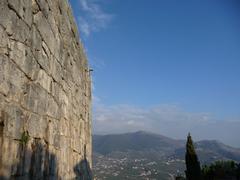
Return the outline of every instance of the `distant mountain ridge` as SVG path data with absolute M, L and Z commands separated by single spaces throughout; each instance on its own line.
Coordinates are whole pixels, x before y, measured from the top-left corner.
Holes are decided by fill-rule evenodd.
M 184 159 L 185 151 L 185 140 L 178 140 L 174 139 L 161 135 L 147 132 L 143 131 L 137 131 L 139 132 L 120 134 L 98 135 L 93 135 L 93 151 L 100 154 L 104 155 L 108 155 L 112 153 L 119 152 L 137 152 L 148 153 L 153 152 L 156 154 L 161 154 L 161 156 L 170 157 L 174 157 Z M 214 140 L 202 140 L 204 141 L 199 141 L 195 143 L 195 147 L 198 154 L 200 160 L 205 163 L 211 162 L 216 160 L 225 159 L 232 159 L 230 160 L 240 161 L 240 149 L 231 147 L 224 144 L 218 141 Z
M 146 151 L 152 149 L 150 150 L 163 151 L 167 151 L 182 147 L 183 143 L 182 141 L 176 140 L 160 135 L 147 132 L 143 131 L 137 131 L 139 132 L 131 133 L 120 134 L 100 135 L 94 135 L 93 138 L 93 149 L 94 151 L 105 155 L 115 151 L 125 152 L 128 151 Z

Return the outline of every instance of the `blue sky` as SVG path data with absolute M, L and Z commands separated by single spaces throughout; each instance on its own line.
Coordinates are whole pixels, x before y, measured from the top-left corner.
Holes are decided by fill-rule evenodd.
M 133 0 L 70 0 L 79 29 L 81 38 L 85 48 L 91 66 L 94 70 L 93 75 L 93 85 L 94 105 L 93 128 L 95 133 L 106 133 L 132 131 L 141 129 L 155 132 L 177 138 L 184 138 L 188 131 L 193 131 L 197 139 L 219 139 L 226 143 L 240 147 L 240 142 L 236 137 L 240 128 L 240 20 L 240 2 L 236 0 Z M 189 124 L 186 128 L 177 126 L 180 124 Z M 223 129 L 228 135 L 222 136 Z

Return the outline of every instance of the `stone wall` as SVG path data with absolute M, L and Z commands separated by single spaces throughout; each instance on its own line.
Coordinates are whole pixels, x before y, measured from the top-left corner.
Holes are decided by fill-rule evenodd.
M 0 3 L 0 179 L 6 178 L 43 179 L 47 178 L 60 179 L 71 179 L 76 177 L 87 176 L 90 174 L 91 160 L 91 98 L 90 75 L 87 62 L 82 45 L 79 41 L 78 31 L 73 18 L 70 6 L 67 0 L 1 0 Z

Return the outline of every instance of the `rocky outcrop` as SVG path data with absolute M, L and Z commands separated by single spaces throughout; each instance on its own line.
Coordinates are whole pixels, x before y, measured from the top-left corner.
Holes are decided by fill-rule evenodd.
M 43 179 L 47 178 L 60 179 L 71 179 L 77 177 L 86 176 L 90 179 L 91 161 L 91 97 L 90 76 L 87 62 L 82 45 L 79 41 L 78 32 L 72 14 L 71 9 L 67 0 L 1 0 L 0 3 L 0 178 L 6 178 Z

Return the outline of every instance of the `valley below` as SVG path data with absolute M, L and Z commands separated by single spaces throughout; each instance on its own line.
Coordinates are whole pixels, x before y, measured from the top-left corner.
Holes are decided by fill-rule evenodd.
M 160 135 L 141 131 L 133 133 L 105 135 L 93 135 L 93 173 L 96 179 L 100 180 L 104 179 L 109 180 L 120 180 L 124 179 L 135 180 L 157 180 L 159 179 L 164 180 L 173 179 L 178 175 L 184 175 L 185 167 L 185 140 L 177 140 Z M 220 160 L 233 160 L 239 163 L 240 159 L 240 149 L 231 147 L 215 140 L 205 140 L 194 143 L 201 165 L 208 164 Z

